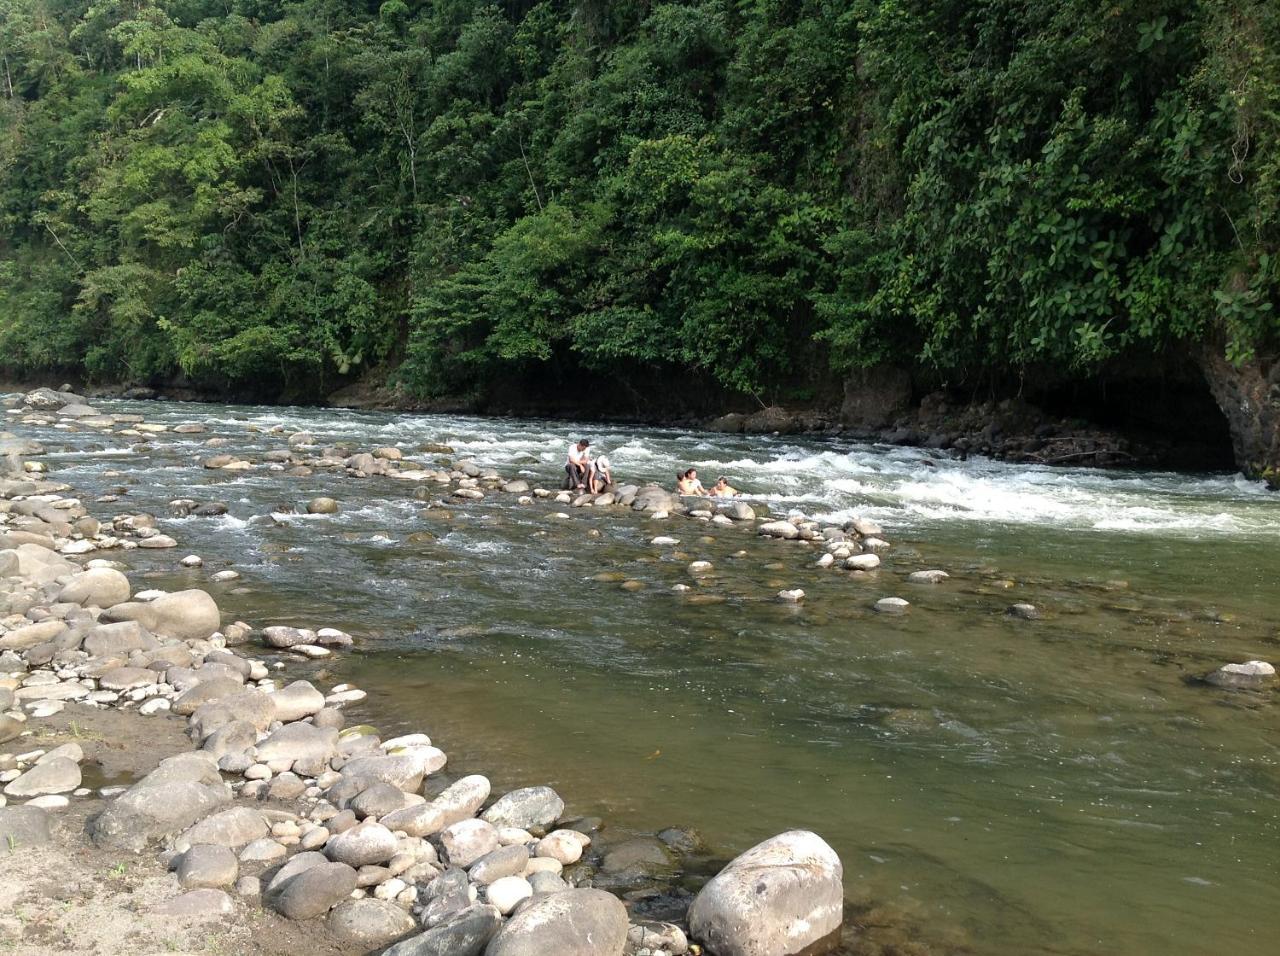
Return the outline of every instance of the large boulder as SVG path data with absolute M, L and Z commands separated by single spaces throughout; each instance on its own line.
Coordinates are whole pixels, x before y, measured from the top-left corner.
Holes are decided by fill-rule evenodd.
M 204 640 L 219 629 L 221 621 L 216 602 L 208 593 L 196 588 L 162 595 L 149 602 L 126 602 L 107 609 L 102 616 L 104 620 L 117 622 L 130 620 L 139 622 L 150 631 L 184 640 Z
M 213 757 L 202 752 L 181 753 L 162 761 L 158 767 L 108 804 L 100 814 L 89 822 L 88 830 L 94 843 L 106 847 L 140 851 L 150 842 L 182 831 L 231 800 L 231 791 L 222 780 Z
M 58 596 L 58 601 L 88 606 L 106 608 L 128 601 L 131 591 L 127 577 L 121 572 L 112 568 L 100 567 L 89 569 L 73 576 L 71 580 L 64 586 Z
M 734 859 L 700 891 L 689 911 L 688 922 L 692 937 L 717 956 L 786 956 L 818 952 L 826 940 L 834 942 L 840 931 L 843 908 L 842 866 L 836 852 L 812 831 L 787 831 L 761 843 Z
M 545 956 L 553 953 L 559 956 L 621 956 L 626 944 L 629 925 L 627 911 L 619 898 L 603 891 L 591 889 L 573 889 L 552 895 L 533 899 L 502 927 L 485 949 L 485 956 Z
M 555 822 L 564 811 L 564 802 L 555 791 L 545 786 L 518 789 L 508 793 L 499 799 L 482 814 L 482 818 L 497 827 L 544 828 Z
M 37 411 L 56 411 L 76 401 L 78 397 L 68 392 L 64 393 L 47 387 L 40 387 L 25 394 L 23 401 L 27 407 Z

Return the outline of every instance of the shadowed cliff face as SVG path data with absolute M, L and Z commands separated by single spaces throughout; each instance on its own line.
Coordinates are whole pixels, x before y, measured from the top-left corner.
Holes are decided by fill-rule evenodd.
M 1226 359 L 1221 348 L 1206 345 L 1199 354 L 1200 364 L 1210 389 L 1228 424 L 1236 462 L 1247 476 L 1266 479 L 1273 487 L 1280 487 L 1280 352 L 1261 352 L 1237 366 Z

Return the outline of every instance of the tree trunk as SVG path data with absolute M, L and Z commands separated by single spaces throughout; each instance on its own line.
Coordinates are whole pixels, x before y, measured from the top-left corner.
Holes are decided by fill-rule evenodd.
M 1237 366 L 1227 361 L 1221 343 L 1212 341 L 1201 344 L 1196 358 L 1217 404 L 1227 420 L 1236 462 L 1247 477 L 1265 479 L 1274 487 L 1280 487 L 1280 352 L 1260 351 L 1251 359 Z

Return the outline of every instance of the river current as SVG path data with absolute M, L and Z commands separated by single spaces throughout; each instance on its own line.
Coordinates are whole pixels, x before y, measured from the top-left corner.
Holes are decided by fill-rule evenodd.
M 228 617 L 263 625 L 338 626 L 357 635 L 358 650 L 324 665 L 330 681 L 350 680 L 370 693 L 356 714 L 386 730 L 428 730 L 459 772 L 487 772 L 497 787 L 551 783 L 573 810 L 634 831 L 692 825 L 727 856 L 785 828 L 812 827 L 839 851 L 868 952 L 1139 954 L 1272 954 L 1280 931 L 1280 695 L 1222 691 L 1193 680 L 1224 662 L 1280 658 L 1280 498 L 1238 477 L 1042 468 L 933 458 L 924 451 L 830 441 L 497 419 L 168 403 L 95 402 L 104 411 L 143 414 L 149 422 L 205 424 L 205 434 L 158 434 L 146 452 L 110 433 L 20 427 L 49 446 L 51 471 L 88 495 L 127 492 L 98 512 L 151 510 L 181 545 L 177 552 L 135 552 L 132 560 L 157 587 L 208 587 Z M 705 483 L 724 473 L 762 510 L 876 519 L 893 545 L 882 570 L 864 580 L 813 567 L 818 551 L 678 518 L 658 522 L 627 511 L 521 506 L 508 494 L 426 511 L 407 481 L 203 470 L 199 459 L 224 450 L 256 460 L 304 428 L 324 443 L 399 447 L 406 456 L 435 464 L 423 443 L 444 443 L 488 466 L 556 488 L 566 445 L 584 431 L 622 479 L 671 483 L 677 466 L 697 466 Z M 228 516 L 173 518 L 166 502 L 179 497 L 228 502 Z M 284 513 L 320 493 L 339 499 L 343 512 L 323 518 Z M 941 567 L 952 576 L 938 586 L 908 585 L 907 572 Z M 889 618 L 871 609 L 885 595 L 908 598 L 909 613 Z M 1042 620 L 1013 620 L 1003 612 L 1014 601 L 1038 605 Z M 208 575 L 227 566 L 243 574 L 233 584 L 211 585 Z M 775 600 L 782 587 L 808 592 L 798 608 Z M 678 549 L 650 545 L 657 533 L 680 538 Z M 180 569 L 178 557 L 201 554 L 203 569 Z M 695 559 L 711 561 L 710 573 L 690 575 Z

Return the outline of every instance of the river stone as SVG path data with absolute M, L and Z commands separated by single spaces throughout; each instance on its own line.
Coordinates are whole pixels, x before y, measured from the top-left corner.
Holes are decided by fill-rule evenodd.
M 55 638 L 67 629 L 64 621 L 52 619 L 22 626 L 12 630 L 0 637 L 0 650 L 9 650 L 20 651 L 27 650 Z
M 482 819 L 467 819 L 451 825 L 440 831 L 440 841 L 450 864 L 466 869 L 482 857 L 498 848 L 499 842 L 496 828 L 490 823 Z
M 602 871 L 624 882 L 668 872 L 675 863 L 674 855 L 665 843 L 655 837 L 638 837 L 613 846 L 605 852 L 601 865 Z
M 101 567 L 87 570 L 73 576 L 58 594 L 58 601 L 102 608 L 106 608 L 128 601 L 131 594 L 129 582 L 126 576 L 118 570 Z
M 1034 605 L 1027 603 L 1016 603 L 1005 609 L 1008 616 L 1024 620 L 1037 620 L 1040 616 L 1039 610 Z
M 564 802 L 552 788 L 544 786 L 538 786 L 514 790 L 501 797 L 481 815 L 482 819 L 497 827 L 544 828 L 560 817 L 564 810 Z
M 314 715 L 324 708 L 325 703 L 323 694 L 307 681 L 300 680 L 289 684 L 275 692 L 272 697 L 275 704 L 277 720 L 287 723 Z
M 303 761 L 325 763 L 337 752 L 338 732 L 332 729 L 322 728 L 299 722 L 286 724 L 257 745 L 257 759 L 263 763 Z
M 216 603 L 208 593 L 196 588 L 162 595 L 149 602 L 129 602 L 109 608 L 103 614 L 104 621 L 136 620 L 150 631 L 183 640 L 205 640 L 219 629 L 221 620 Z
M 220 888 L 233 885 L 239 874 L 239 865 L 234 853 L 224 845 L 193 845 L 178 859 L 177 872 L 179 883 L 185 888 Z
M 1216 686 L 1227 688 L 1259 688 L 1268 686 L 1276 681 L 1276 670 L 1270 663 L 1258 660 L 1252 660 L 1242 663 L 1229 663 L 1212 672 L 1205 677 L 1206 681 Z
M 937 584 L 948 578 L 949 574 L 944 571 L 935 569 L 912 572 L 907 579 L 909 583 Z
M 811 831 L 792 830 L 772 837 L 735 858 L 699 892 L 687 916 L 692 937 L 718 956 L 793 956 L 839 932 L 842 919 L 843 895 L 841 861 L 828 844 Z
M 750 521 L 755 519 L 756 515 L 754 509 L 744 502 L 732 502 L 726 506 L 724 510 L 727 515 L 734 520 L 739 521 Z
M 297 854 L 290 859 L 274 873 L 263 891 L 264 900 L 278 895 L 292 878 L 308 869 L 328 863 L 328 859 L 321 852 L 305 851 Z
M 473 904 L 451 913 L 443 920 L 422 934 L 403 941 L 385 951 L 382 956 L 479 956 L 502 925 L 502 915 L 495 906 L 484 904 Z
M 416 795 L 407 794 L 390 784 L 376 780 L 372 785 L 362 791 L 349 801 L 348 807 L 361 817 L 381 818 L 412 804 L 420 804 L 424 802 L 422 798 Z
M 179 754 L 162 761 L 158 767 L 108 804 L 101 814 L 89 821 L 88 830 L 94 843 L 100 846 L 140 851 L 151 841 L 185 829 L 231 799 L 231 792 L 223 782 L 212 756 L 202 752 Z
M 448 826 L 474 816 L 490 794 L 490 781 L 482 775 L 469 775 L 458 780 L 427 804 L 408 807 L 390 814 L 382 822 L 393 830 L 401 830 L 410 836 L 418 837 L 429 836 Z
M 881 564 L 881 560 L 878 555 L 871 553 L 866 554 L 856 554 L 849 557 L 845 560 L 845 568 L 852 570 L 856 570 L 867 571 L 877 569 Z
M 533 889 L 527 880 L 520 876 L 511 875 L 498 879 L 488 886 L 487 897 L 489 903 L 497 907 L 501 913 L 505 915 L 511 913 L 521 901 L 533 896 Z
M 577 862 L 581 857 L 584 849 L 590 842 L 590 838 L 576 831 L 561 829 L 552 832 L 537 842 L 535 853 L 537 857 L 551 858 L 563 865 L 570 865 Z
M 792 522 L 780 520 L 778 521 L 766 522 L 760 525 L 758 530 L 761 535 L 791 540 L 798 538 L 800 534 L 799 530 Z
M 314 636 L 311 632 L 288 626 L 275 625 L 264 628 L 262 632 L 264 642 L 271 647 L 283 649 L 306 644 L 312 640 Z
M 347 761 L 341 768 L 342 776 L 357 778 L 361 777 L 387 782 L 406 792 L 417 791 L 421 785 L 423 777 L 443 767 L 446 759 L 443 752 L 433 747 L 423 747 L 392 755 L 357 757 Z
M 341 942 L 359 947 L 361 952 L 377 949 L 405 936 L 414 930 L 416 925 L 412 917 L 399 906 L 385 900 L 367 899 L 347 900 L 337 905 L 328 916 L 327 925 L 331 933 Z
M 17 719 L 7 714 L 0 714 L 0 743 L 5 743 L 18 737 L 22 734 L 25 729 L 25 722 Z M 13 702 L 10 694 L 10 704 Z
M 82 777 L 80 768 L 77 762 L 67 757 L 57 757 L 47 762 L 37 764 L 4 787 L 4 795 L 13 798 L 37 797 L 42 795 L 67 793 L 76 789 L 81 785 Z
M 309 514 L 318 515 L 336 514 L 339 510 L 338 502 L 335 499 L 321 496 L 311 499 L 307 504 L 306 509 Z
M 681 506 L 679 498 L 670 492 L 656 485 L 647 485 L 637 490 L 630 506 L 635 510 L 651 512 L 675 512 L 680 510 Z
M 244 862 L 260 863 L 271 862 L 285 857 L 287 853 L 285 846 L 275 840 L 268 837 L 264 837 L 253 840 L 249 843 L 239 852 L 238 859 Z
M 347 865 L 336 861 L 309 867 L 287 881 L 273 901 L 274 908 L 288 918 L 296 920 L 310 919 L 323 915 L 333 906 L 350 896 L 357 886 L 356 870 Z
M 211 844 L 231 848 L 240 848 L 255 840 L 268 835 L 270 830 L 268 822 L 261 812 L 245 807 L 233 807 L 214 814 L 196 824 L 183 833 L 177 843 L 192 846 L 203 844 Z
M 158 683 L 161 675 L 156 671 L 145 668 L 123 666 L 111 668 L 101 673 L 98 678 L 99 686 L 104 689 L 118 691 L 126 691 Z
M 84 650 L 92 657 L 125 659 L 132 650 L 154 650 L 158 645 L 154 637 L 142 624 L 135 621 L 123 621 L 116 623 L 98 625 L 89 631 L 83 642 Z
M 533 900 L 504 925 L 485 950 L 485 956 L 545 956 L 553 953 L 559 956 L 621 956 L 626 944 L 629 923 L 626 909 L 617 897 L 596 889 L 574 889 Z
M 671 923 L 649 920 L 637 920 L 631 926 L 628 933 L 630 947 L 635 950 L 647 949 L 651 952 L 661 951 L 672 955 L 685 954 L 688 950 L 687 936 L 681 928 Z
M 215 677 L 195 684 L 184 691 L 173 701 L 172 709 L 175 714 L 186 716 L 194 714 L 202 705 L 227 697 L 243 693 L 245 689 L 243 682 L 231 677 Z
M 899 615 L 905 613 L 909 607 L 909 603 L 904 599 L 897 597 L 886 597 L 876 601 L 874 608 L 877 612 L 893 615 Z
M 353 867 L 384 863 L 392 858 L 399 849 L 398 840 L 388 828 L 376 822 L 366 821 L 331 837 L 324 847 L 325 854 L 334 861 L 345 863 Z
M 470 867 L 469 876 L 473 882 L 486 885 L 506 877 L 518 875 L 524 871 L 529 859 L 529 851 L 523 844 L 500 847 L 483 856 Z
M 190 729 L 193 739 L 201 743 L 217 729 L 235 720 L 240 720 L 250 723 L 259 731 L 265 731 L 275 719 L 275 708 L 270 696 L 258 690 L 243 690 L 239 693 L 206 703 L 197 708 L 190 720 Z
M 22 806 L 0 807 L 0 857 L 25 850 L 26 848 L 47 843 L 51 840 L 50 818 L 45 811 L 36 807 Z

